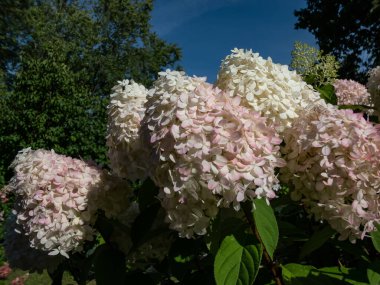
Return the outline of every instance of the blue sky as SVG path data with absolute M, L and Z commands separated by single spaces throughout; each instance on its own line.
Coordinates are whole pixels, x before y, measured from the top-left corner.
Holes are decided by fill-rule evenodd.
M 156 0 L 152 15 L 151 23 L 155 32 L 162 38 L 169 42 L 176 43 L 182 49 L 183 55 L 181 64 L 188 75 L 207 76 L 209 82 L 214 82 L 222 59 L 229 54 L 231 49 L 235 47 L 253 50 L 265 58 L 271 57 L 274 62 L 288 65 L 290 61 L 290 54 L 294 41 L 299 40 L 315 46 L 314 36 L 304 30 L 294 30 L 296 19 L 293 14 L 294 10 L 305 7 L 307 0 Z

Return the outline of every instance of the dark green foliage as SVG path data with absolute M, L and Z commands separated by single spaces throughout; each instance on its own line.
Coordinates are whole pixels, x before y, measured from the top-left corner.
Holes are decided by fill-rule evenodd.
M 106 285 L 111 283 L 117 285 L 121 285 L 125 284 L 126 279 L 125 268 L 125 258 L 123 253 L 113 248 L 106 244 L 103 244 L 98 247 L 95 253 L 94 262 L 96 283 L 99 285 Z M 109 273 L 112 272 L 112 274 Z
M 153 181 L 149 178 L 147 178 L 142 184 L 140 188 L 138 188 L 137 195 L 138 202 L 140 211 L 144 210 L 153 204 L 157 204 L 159 200 L 158 199 L 157 197 L 159 190 L 155 185 Z
M 155 220 L 151 218 L 157 216 L 160 209 L 160 203 L 156 203 L 143 210 L 140 214 L 135 220 L 132 225 L 131 232 L 131 238 L 134 245 L 138 245 L 151 237 L 152 233 L 152 226 Z
M 303 246 L 300 253 L 300 258 L 303 258 L 312 252 L 316 250 L 322 246 L 332 236 L 335 232 L 329 225 L 325 225 L 327 226 L 322 226 L 320 229 L 316 230 L 310 238 Z
M 380 10 L 377 6 L 376 1 L 364 0 L 354 0 L 350 1 L 342 0 L 335 1 L 325 0 L 307 0 L 307 7 L 296 11 L 295 15 L 299 18 L 295 28 L 308 29 L 316 38 L 320 49 L 327 53 L 331 53 L 341 62 L 340 77 L 365 82 L 366 72 L 371 68 L 380 65 Z
M 111 89 L 120 79 L 129 78 L 149 86 L 163 68 L 173 66 L 180 56 L 180 51 L 175 45 L 166 43 L 150 30 L 150 13 L 153 7 L 151 0 L 95 1 L 54 1 L 50 0 L 36 1 L 6 1 L 1 5 L 0 20 L 0 147 L 0 185 L 4 184 L 9 177 L 3 178 L 8 166 L 19 150 L 25 147 L 55 149 L 58 153 L 93 160 L 99 163 L 106 163 L 105 133 L 106 129 L 106 107 Z
M 178 280 L 183 284 L 195 284 L 190 282 L 190 280 L 197 280 L 203 277 L 203 282 L 197 282 L 197 284 L 214 284 L 215 282 L 213 276 L 213 257 L 208 252 L 207 246 L 202 238 L 194 239 L 189 239 L 177 238 L 172 244 L 168 256 L 168 261 L 165 267 L 161 269 L 162 271 Z

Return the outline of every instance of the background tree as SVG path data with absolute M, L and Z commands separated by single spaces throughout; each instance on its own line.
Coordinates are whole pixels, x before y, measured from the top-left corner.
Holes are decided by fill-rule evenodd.
M 4 183 L 5 171 L 19 149 L 26 147 L 53 149 L 60 153 L 76 157 L 90 158 L 100 163 L 106 163 L 105 135 L 106 121 L 105 111 L 111 87 L 124 78 L 132 78 L 138 82 L 149 86 L 159 71 L 166 67 L 174 67 L 180 56 L 180 50 L 176 45 L 166 43 L 150 30 L 150 13 L 153 7 L 152 0 L 90 0 L 86 1 L 52 0 L 29 1 L 25 0 L 10 1 L 4 0 L 0 14 L 0 148 L 0 185 Z
M 299 29 L 306 29 L 314 35 L 321 50 L 327 53 L 331 53 L 341 62 L 340 75 L 343 78 L 353 79 L 359 81 L 364 82 L 369 69 L 380 64 L 380 11 L 377 0 L 373 1 L 365 0 L 352 0 L 348 1 L 344 0 L 331 1 L 327 0 L 307 0 L 307 7 L 294 12 L 298 20 L 295 26 Z
M 16 63 L 20 46 L 17 42 L 19 36 L 22 36 L 29 28 L 25 21 L 24 12 L 30 5 L 29 0 L 5 0 L 1 2 L 0 17 L 0 69 L 1 67 L 0 76 L 0 86 L 7 84 L 6 79 L 13 78 L 14 73 L 12 72 Z

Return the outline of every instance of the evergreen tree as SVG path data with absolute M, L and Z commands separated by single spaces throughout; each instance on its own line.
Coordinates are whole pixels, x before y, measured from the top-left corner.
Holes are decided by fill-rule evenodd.
M 180 50 L 176 45 L 167 43 L 158 37 L 151 29 L 149 21 L 153 5 L 151 0 L 112 0 L 82 1 L 56 0 L 14 1 L 6 0 L 2 6 L 0 17 L 0 109 L 0 184 L 4 183 L 3 176 L 8 166 L 18 151 L 25 147 L 53 149 L 62 154 L 94 160 L 100 163 L 106 163 L 105 133 L 106 125 L 106 107 L 112 86 L 124 78 L 132 78 L 138 82 L 149 86 L 161 70 L 167 67 L 175 68 L 180 56 Z

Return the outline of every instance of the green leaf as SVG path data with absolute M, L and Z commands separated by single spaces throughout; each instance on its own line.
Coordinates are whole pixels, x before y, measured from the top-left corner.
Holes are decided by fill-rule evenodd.
M 342 267 L 328 267 L 320 268 L 316 271 L 313 272 L 313 274 L 323 276 L 325 276 L 339 280 L 344 281 L 344 284 L 361 285 L 368 285 L 366 281 L 365 275 L 365 271 L 363 271 L 356 269 L 349 269 L 345 267 L 341 266 Z M 336 281 L 334 282 L 340 282 L 337 284 L 341 284 L 343 282 Z
M 317 91 L 320 92 L 321 98 L 322 98 L 328 103 L 335 105 L 337 104 L 337 98 L 335 94 L 335 90 L 333 85 L 329 84 L 322 86 L 317 88 Z
M 322 246 L 334 233 L 335 231 L 328 225 L 327 225 L 321 229 L 316 231 L 312 236 L 303 246 L 301 250 L 300 257 L 301 259 Z
M 304 284 L 313 285 L 340 285 L 347 284 L 340 281 L 330 277 L 321 275 L 315 267 L 307 265 L 295 264 L 288 264 L 282 267 L 282 274 L 285 285 L 306 285 Z
M 318 269 L 312 266 L 308 265 L 304 265 L 291 263 L 292 264 L 282 265 L 282 273 L 283 279 L 286 285 L 306 285 L 304 284 L 313 285 L 342 285 L 346 284 L 359 285 L 367 285 L 367 283 L 363 283 L 361 279 L 363 275 L 362 273 L 355 272 L 343 267 L 330 267 L 322 268 Z M 355 278 L 356 280 L 352 279 Z
M 288 264 L 286 265 L 282 265 L 282 276 L 284 281 L 286 285 L 304 285 L 303 280 L 309 276 L 311 270 L 316 268 L 312 266 L 303 265 L 297 264 Z M 310 285 L 314 284 L 310 283 Z
M 370 266 L 367 270 L 367 275 L 369 282 L 370 285 L 379 285 L 380 283 L 380 262 L 378 259 L 377 261 L 370 265 Z
M 143 211 L 148 207 L 153 204 L 158 202 L 157 196 L 158 194 L 158 188 L 150 178 L 147 178 L 143 183 L 137 193 L 139 206 L 140 211 Z
M 148 207 L 142 212 L 139 215 L 135 220 L 132 225 L 131 232 L 131 238 L 134 245 L 138 244 L 145 239 L 145 238 L 149 233 L 160 208 L 160 204 L 159 203 L 155 203 Z
M 96 285 L 107 285 L 111 283 L 114 285 L 125 285 L 125 269 L 126 271 L 125 257 L 123 253 L 113 248 L 106 244 L 103 244 L 97 248 L 95 254 L 95 258 L 94 262 Z
M 210 244 L 209 251 L 215 256 L 222 242 L 225 237 L 234 233 L 238 231 L 242 227 L 247 225 L 242 219 L 236 217 L 223 215 L 225 209 L 221 209 L 217 217 L 212 223 L 209 236 Z
M 232 235 L 225 237 L 215 258 L 214 267 L 214 275 L 217 285 L 232 285 L 237 284 L 246 285 L 253 284 L 259 269 L 263 250 L 261 244 L 251 235 L 244 234 L 240 236 Z
M 277 246 L 279 236 L 279 232 L 277 222 L 274 213 L 273 209 L 266 203 L 265 199 L 254 199 L 254 208 L 253 215 L 256 227 L 262 242 L 269 256 L 273 259 L 273 254 Z
M 376 231 L 372 231 L 370 235 L 371 235 L 372 242 L 375 248 L 379 253 L 380 251 L 380 226 L 378 223 L 376 226 L 377 231 L 376 229 Z

